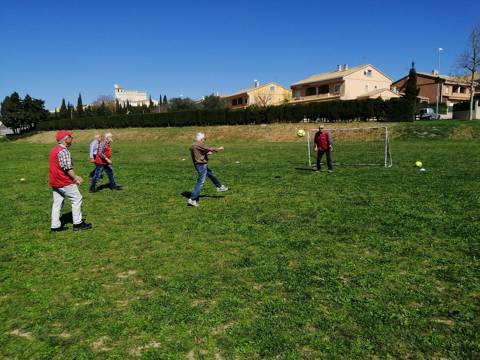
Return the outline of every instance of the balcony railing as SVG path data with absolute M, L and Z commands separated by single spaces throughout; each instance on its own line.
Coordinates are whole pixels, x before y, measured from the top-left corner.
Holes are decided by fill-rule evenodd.
M 327 93 L 325 94 L 314 95 L 306 96 L 295 97 L 291 100 L 294 102 L 309 101 L 315 101 L 326 100 L 338 98 L 342 95 L 339 93 Z
M 455 100 L 468 100 L 470 97 L 471 96 L 467 93 L 459 93 L 453 92 L 455 93 L 447 93 L 442 95 L 444 96 L 448 96 L 450 99 Z

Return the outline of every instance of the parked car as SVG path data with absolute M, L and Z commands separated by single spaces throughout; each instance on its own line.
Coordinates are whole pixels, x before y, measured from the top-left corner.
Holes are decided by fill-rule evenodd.
M 419 119 L 429 119 L 427 120 L 436 119 L 440 119 L 440 115 L 435 112 L 432 108 L 421 108 L 416 114 L 416 118 Z

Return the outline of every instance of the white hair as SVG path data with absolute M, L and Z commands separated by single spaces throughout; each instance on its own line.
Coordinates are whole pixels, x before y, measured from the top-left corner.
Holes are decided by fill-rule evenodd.
M 112 135 L 113 137 L 112 133 L 108 132 L 104 135 L 104 137 L 106 141 L 111 141 L 112 139 Z
M 201 132 L 198 132 L 195 137 L 196 142 L 197 141 L 200 141 L 204 139 L 205 138 L 205 134 Z

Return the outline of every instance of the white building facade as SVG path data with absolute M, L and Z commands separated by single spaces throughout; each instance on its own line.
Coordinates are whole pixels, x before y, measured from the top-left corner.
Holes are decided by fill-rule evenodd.
M 127 100 L 130 105 L 135 107 L 144 105 L 149 106 L 149 95 L 145 92 L 134 90 L 127 90 L 115 83 L 114 87 L 115 95 L 115 99 L 123 106 L 127 105 Z M 153 105 L 158 105 L 158 101 L 152 99 Z

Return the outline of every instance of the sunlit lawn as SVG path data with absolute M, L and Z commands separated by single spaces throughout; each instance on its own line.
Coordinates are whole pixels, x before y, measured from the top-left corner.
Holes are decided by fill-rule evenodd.
M 47 178 L 49 144 L 0 143 L 0 231 L 0 357 L 14 359 L 156 358 L 160 359 L 359 358 L 476 358 L 480 357 L 479 314 L 480 160 L 478 140 L 398 140 L 393 143 L 394 167 L 336 167 L 334 174 L 312 172 L 305 165 L 305 148 L 298 143 L 235 142 L 226 146 L 225 153 L 213 155 L 210 166 L 232 191 L 219 195 L 207 181 L 198 208 L 186 207 L 186 196 L 195 183 L 195 173 L 190 161 L 187 142 L 170 146 L 159 142 L 119 142 L 114 144 L 114 168 L 123 192 L 104 190 L 91 195 L 83 185 L 84 215 L 94 228 L 90 231 L 76 232 L 49 233 L 51 201 Z M 87 144 L 83 143 L 72 146 L 77 172 L 88 179 Z M 412 164 L 421 159 L 427 171 L 421 174 Z

